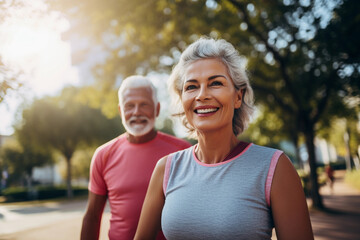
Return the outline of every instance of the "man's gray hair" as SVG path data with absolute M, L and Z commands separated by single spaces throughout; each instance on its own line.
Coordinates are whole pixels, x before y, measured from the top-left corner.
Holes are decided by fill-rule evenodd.
M 152 92 L 152 96 L 155 107 L 156 106 L 158 102 L 157 95 L 157 91 L 155 87 L 149 78 L 139 75 L 135 75 L 127 77 L 123 80 L 120 87 L 118 91 L 118 97 L 120 106 L 122 106 L 123 99 L 123 95 L 126 90 L 131 89 L 141 88 L 143 87 L 147 88 Z
M 217 40 L 203 37 L 188 46 L 181 56 L 179 61 L 175 67 L 174 67 L 169 80 L 169 88 L 172 93 L 173 101 L 177 106 L 181 105 L 180 101 L 184 82 L 184 75 L 187 67 L 196 61 L 204 59 L 218 59 L 225 65 L 236 89 L 238 90 L 242 89 L 243 93 L 242 104 L 240 108 L 234 110 L 233 125 L 233 131 L 236 136 L 243 132 L 247 128 L 254 110 L 254 99 L 252 87 L 250 85 L 246 70 L 246 59 L 239 54 L 232 44 L 222 39 Z M 180 106 L 179 113 L 175 114 L 182 117 L 182 121 L 185 127 L 189 129 L 190 136 L 194 138 L 194 129 L 188 122 L 185 116 L 184 110 Z

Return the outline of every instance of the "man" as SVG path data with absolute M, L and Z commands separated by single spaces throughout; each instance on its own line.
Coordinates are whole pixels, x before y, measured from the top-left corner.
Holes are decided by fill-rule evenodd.
M 156 96 L 156 90 L 148 78 L 140 76 L 131 76 L 124 80 L 118 92 L 119 100 L 119 110 L 126 133 L 123 134 L 98 148 L 94 154 L 91 164 L 90 171 L 89 196 L 87 209 L 83 221 L 81 236 L 81 240 L 98 239 L 101 220 L 105 204 L 107 199 L 109 200 L 111 212 L 109 239 L 133 239 L 137 226 L 148 185 L 152 172 L 158 160 L 169 153 L 184 149 L 190 146 L 188 142 L 163 133 L 155 130 L 154 126 L 155 122 L 155 118 L 159 115 L 160 105 Z M 160 232 L 157 239 L 165 239 Z

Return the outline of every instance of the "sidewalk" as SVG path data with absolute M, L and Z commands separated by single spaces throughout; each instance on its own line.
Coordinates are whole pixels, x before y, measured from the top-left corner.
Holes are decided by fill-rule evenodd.
M 315 237 L 316 240 L 351 240 L 360 239 L 360 191 L 357 190 L 350 187 L 344 183 L 343 178 L 345 174 L 345 171 L 335 171 L 335 179 L 333 193 L 331 193 L 330 187 L 325 186 L 320 189 L 320 192 L 323 198 L 323 202 L 328 211 L 322 212 L 311 209 L 310 214 Z
M 72 200 L 62 200 L 31 202 L 25 202 L 4 204 L 0 204 L 0 240 L 48 240 L 46 239 L 59 240 L 67 239 L 71 240 L 80 238 L 80 231 L 83 218 L 87 203 L 87 198 L 79 198 Z M 110 210 L 107 202 L 104 212 L 101 231 L 99 240 L 108 240 L 107 233 L 109 228 Z

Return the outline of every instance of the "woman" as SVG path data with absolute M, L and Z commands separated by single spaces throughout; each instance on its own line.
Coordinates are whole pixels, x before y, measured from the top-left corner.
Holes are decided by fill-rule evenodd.
M 237 136 L 246 129 L 253 110 L 253 93 L 246 74 L 244 61 L 232 45 L 224 40 L 206 39 L 202 38 L 189 46 L 183 53 L 170 78 L 172 88 L 180 99 L 184 117 L 183 122 L 198 140 L 198 144 L 188 149 L 171 154 L 159 160 L 152 177 L 143 207 L 135 239 L 154 239 L 158 231 L 161 227 L 166 239 L 271 239 L 273 226 L 279 239 L 313 239 L 313 235 L 304 193 L 297 173 L 286 155 L 278 150 L 238 141 Z

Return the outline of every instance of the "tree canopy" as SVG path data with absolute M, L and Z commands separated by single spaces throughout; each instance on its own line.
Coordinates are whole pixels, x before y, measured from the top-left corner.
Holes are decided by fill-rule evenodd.
M 53 163 L 53 158 L 51 152 L 44 149 L 34 147 L 30 145 L 24 144 L 14 139 L 9 141 L 8 141 L 1 147 L 0 152 L 0 157 L 2 161 L 0 161 L 0 169 L 6 170 L 9 176 L 8 183 L 9 185 L 25 181 L 26 180 L 30 186 L 31 185 L 32 179 L 32 171 L 34 167 L 40 167 L 46 164 Z
M 169 0 L 127 1 L 123 0 L 115 1 L 60 1 L 52 0 L 52 6 L 65 12 L 72 24 L 67 38 L 86 38 L 92 43 L 87 46 L 100 45 L 108 54 L 106 61 L 95 68 L 94 73 L 104 86 L 113 86 L 118 76 L 123 77 L 135 73 L 145 73 L 153 69 L 160 71 L 169 71 L 187 45 L 204 35 L 216 38 L 223 38 L 232 43 L 248 60 L 248 67 L 257 102 L 265 105 L 271 110 L 279 114 L 279 118 L 286 123 L 290 134 L 300 134 L 305 137 L 311 170 L 312 189 L 311 196 L 315 207 L 322 208 L 323 204 L 318 191 L 314 143 L 314 138 L 321 123 L 326 123 L 329 116 L 344 116 L 342 109 L 352 109 L 346 100 L 350 97 L 359 98 L 359 45 L 357 41 L 360 33 L 359 14 L 355 9 L 359 8 L 359 1 L 352 0 L 312 1 L 295 1 L 287 0 L 267 1 L 263 0 L 251 1 L 227 0 L 191 0 L 175 1 Z M 74 54 L 78 59 L 86 55 L 86 49 Z
M 4 101 L 5 96 L 11 91 L 18 91 L 23 84 L 19 78 L 21 74 L 20 75 L 20 71 L 15 70 L 7 65 L 2 61 L 1 56 L 0 57 L 0 103 Z
M 111 119 L 106 118 L 99 109 L 95 109 L 83 104 L 76 100 L 78 90 L 75 88 L 68 88 L 63 90 L 61 96 L 41 99 L 34 102 L 29 109 L 24 110 L 23 115 L 23 123 L 17 128 L 16 133 L 21 141 L 25 142 L 29 145 L 32 145 L 57 151 L 63 155 L 67 163 L 67 176 L 68 196 L 72 197 L 71 182 L 71 160 L 74 153 L 77 149 L 101 144 L 115 137 L 124 131 L 122 128 L 119 117 Z

